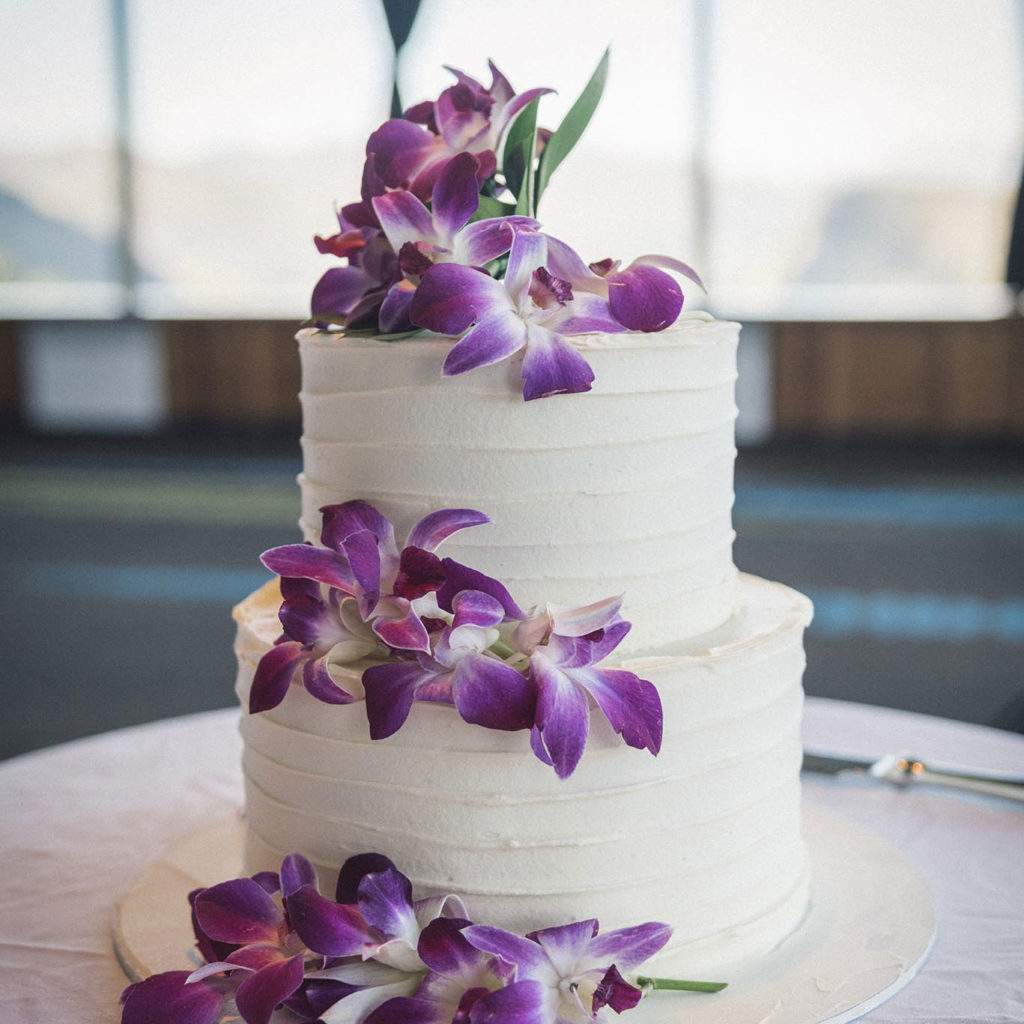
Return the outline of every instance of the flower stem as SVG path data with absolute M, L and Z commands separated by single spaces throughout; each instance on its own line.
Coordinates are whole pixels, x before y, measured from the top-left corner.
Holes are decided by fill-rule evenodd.
M 511 657 L 519 652 L 509 644 L 499 638 L 491 645 L 489 649 L 499 656 L 503 660 Z
M 661 990 L 707 992 L 717 992 L 726 988 L 728 983 L 722 982 L 709 982 L 662 978 L 644 977 L 637 977 L 637 985 L 644 990 Z

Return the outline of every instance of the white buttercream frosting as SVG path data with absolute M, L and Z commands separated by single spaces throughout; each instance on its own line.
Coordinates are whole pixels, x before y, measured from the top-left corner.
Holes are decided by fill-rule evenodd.
M 524 402 L 515 359 L 449 379 L 439 373 L 452 339 L 420 338 L 397 343 L 311 332 L 300 334 L 303 421 L 302 528 L 307 539 L 317 539 L 320 506 L 359 497 L 369 501 L 394 522 L 400 540 L 420 516 L 443 507 L 470 507 L 490 515 L 493 523 L 459 533 L 444 543 L 443 553 L 501 580 L 523 607 L 547 603 L 581 605 L 621 592 L 625 597 L 622 615 L 634 624 L 623 651 L 663 649 L 719 626 L 732 612 L 735 587 L 731 526 L 735 365 L 738 324 L 689 317 L 660 334 L 583 335 L 572 339 L 594 368 L 593 391 Z
M 795 927 L 808 906 L 809 884 L 799 805 L 802 633 L 810 617 L 809 601 L 785 587 L 737 574 L 732 561 L 734 378 L 738 326 L 697 315 L 657 334 L 589 335 L 573 338 L 596 372 L 593 392 L 524 402 L 515 359 L 445 380 L 439 371 L 453 340 L 422 337 L 399 343 L 301 332 L 303 424 L 302 531 L 317 541 L 320 506 L 360 497 L 394 521 L 399 542 L 422 515 L 446 507 L 470 507 L 489 514 L 493 522 L 447 539 L 441 552 L 503 581 L 524 608 L 545 603 L 580 605 L 619 593 L 633 629 L 614 659 L 655 684 L 663 702 L 666 727 L 660 756 L 626 747 L 595 709 L 587 749 L 573 776 L 562 781 L 530 751 L 528 735 L 470 727 L 451 706 L 417 702 L 403 728 L 385 741 L 370 741 L 358 673 L 332 669 L 357 700 L 348 706 L 325 706 L 294 685 L 277 709 L 243 718 L 249 869 L 272 869 L 293 849 L 312 859 L 327 887 L 348 855 L 374 850 L 390 856 L 411 879 L 417 894 L 456 892 L 464 897 L 476 920 L 522 932 L 596 916 L 605 930 L 658 919 L 674 927 L 673 940 L 649 966 L 653 973 L 694 976 L 768 950 Z M 238 696 L 245 707 L 255 667 L 279 633 L 277 584 L 270 584 L 237 607 Z
M 625 747 L 598 712 L 593 713 L 588 748 L 576 772 L 564 782 L 531 754 L 527 733 L 501 733 L 470 726 L 448 705 L 416 704 L 405 727 L 385 741 L 370 741 L 363 703 L 328 708 L 295 686 L 278 709 L 244 718 L 249 869 L 272 869 L 293 848 L 316 863 L 328 885 L 345 857 L 371 849 L 387 854 L 410 876 L 417 893 L 458 892 L 479 921 L 523 931 L 596 916 L 604 929 L 660 919 L 674 926 L 674 939 L 655 964 L 699 964 L 713 951 L 712 963 L 769 948 L 792 929 L 806 908 L 808 887 L 799 811 L 802 632 L 810 614 L 809 601 L 785 587 L 742 576 L 739 610 L 719 630 L 684 647 L 679 655 L 623 662 L 659 687 L 665 714 L 664 742 L 659 757 Z M 271 583 L 237 608 L 238 696 L 244 705 L 258 659 L 278 635 L 276 587 Z

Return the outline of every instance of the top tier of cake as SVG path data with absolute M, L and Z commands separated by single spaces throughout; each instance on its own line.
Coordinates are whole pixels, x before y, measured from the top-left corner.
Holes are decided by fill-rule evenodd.
M 489 515 L 493 523 L 463 531 L 446 542 L 440 552 L 501 580 L 523 607 L 547 603 L 577 605 L 624 593 L 623 614 L 634 626 L 617 653 L 670 653 L 676 643 L 720 626 L 732 612 L 737 577 L 732 558 L 732 525 L 736 353 L 739 325 L 692 315 L 661 333 L 574 336 L 596 376 L 592 392 L 524 402 L 515 359 L 449 379 L 439 374 L 452 340 L 424 337 L 397 343 L 314 332 L 301 332 L 303 434 L 302 529 L 307 539 L 316 541 L 320 506 L 360 498 L 370 502 L 394 523 L 399 542 L 420 516 L 440 508 L 474 508 Z

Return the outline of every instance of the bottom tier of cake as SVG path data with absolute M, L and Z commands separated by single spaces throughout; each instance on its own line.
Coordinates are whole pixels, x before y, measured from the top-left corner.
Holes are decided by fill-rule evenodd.
M 273 869 L 287 852 L 300 851 L 317 865 L 322 885 L 332 887 L 339 866 L 350 855 L 371 850 L 387 854 L 411 879 L 417 896 L 453 891 L 463 897 L 475 921 L 521 932 L 594 916 L 605 930 L 656 919 L 674 927 L 673 941 L 647 966 L 652 972 L 709 970 L 770 949 L 796 926 L 808 907 L 810 876 L 801 830 L 799 773 L 804 629 L 812 611 L 807 598 L 778 584 L 742 575 L 736 612 L 726 624 L 668 657 L 631 659 L 623 665 L 657 685 L 664 705 L 664 741 L 658 757 L 625 746 L 596 712 L 587 749 L 577 770 L 564 782 L 532 755 L 527 733 L 501 733 L 467 725 L 450 705 L 415 704 L 407 724 L 388 740 L 370 741 L 363 705 L 324 706 L 296 685 L 273 711 L 243 717 L 248 870 Z M 238 695 L 244 706 L 256 663 L 278 634 L 276 580 L 237 606 Z

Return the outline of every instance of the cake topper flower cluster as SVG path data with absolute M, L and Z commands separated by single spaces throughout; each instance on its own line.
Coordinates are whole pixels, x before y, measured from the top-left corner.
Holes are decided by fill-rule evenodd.
M 549 88 L 533 88 L 518 94 L 492 62 L 490 87 L 453 68 L 456 83 L 443 91 L 436 101 L 420 103 L 380 126 L 368 139 L 359 200 L 339 208 L 337 234 L 315 240 L 319 251 L 347 261 L 326 271 L 315 287 L 311 301 L 313 322 L 325 330 L 335 325 L 391 340 L 422 329 L 461 337 L 446 359 L 441 372 L 449 377 L 521 354 L 525 400 L 590 390 L 595 374 L 568 337 L 591 332 L 659 331 L 674 323 L 684 303 L 683 291 L 669 270 L 703 288 L 700 278 L 686 263 L 667 255 L 645 255 L 625 266 L 609 257 L 588 263 L 566 243 L 543 232 L 535 213 L 552 174 L 582 135 L 602 95 L 609 61 L 606 53 L 579 98 L 554 132 L 537 127 L 538 103 Z
M 623 977 L 661 949 L 671 936 L 671 928 L 656 921 L 602 933 L 593 919 L 543 929 L 523 937 L 496 927 L 473 924 L 461 899 L 454 894 L 414 899 L 411 883 L 388 858 L 375 852 L 352 856 L 341 868 L 333 901 L 319 892 L 315 867 L 299 854 L 286 855 L 278 872 L 263 872 L 189 893 L 196 950 L 204 963 L 196 969 L 163 972 L 129 986 L 122 994 L 122 1024 L 212 1024 L 240 1020 L 248 1024 L 268 1024 L 280 1006 L 290 1021 L 331 1024 L 578 1024 L 606 1019 L 605 1006 L 619 1014 L 636 1006 L 646 992 L 656 988 L 719 992 L 725 984 L 636 977 L 634 985 Z
M 291 544 L 265 551 L 262 562 L 281 577 L 280 638 L 260 660 L 250 689 L 249 712 L 259 713 L 278 706 L 298 679 L 311 695 L 328 704 L 350 704 L 358 699 L 332 679 L 328 666 L 359 666 L 371 739 L 385 739 L 403 726 L 415 700 L 453 705 L 465 722 L 503 731 L 530 730 L 533 753 L 564 779 L 575 770 L 588 740 L 591 698 L 626 744 L 658 754 L 662 738 L 662 706 L 654 684 L 626 670 L 599 667 L 628 633 L 631 625 L 618 614 L 622 598 L 612 597 L 580 608 L 553 606 L 524 612 L 500 581 L 435 552 L 440 543 L 457 531 L 489 522 L 487 515 L 469 509 L 446 509 L 428 514 L 413 527 L 400 550 L 392 524 L 370 504 L 357 500 L 322 508 L 321 545 Z

